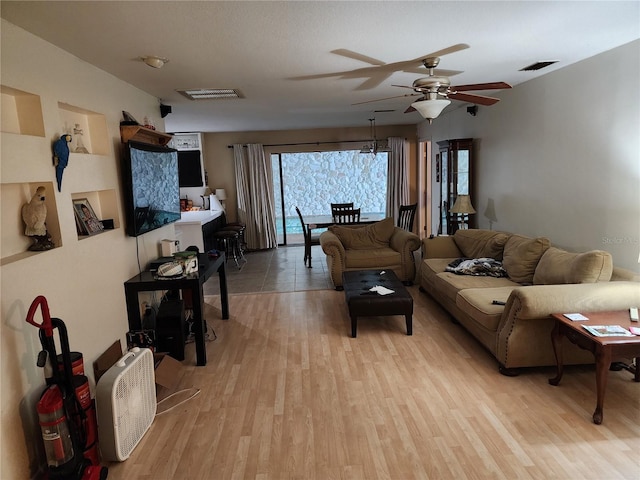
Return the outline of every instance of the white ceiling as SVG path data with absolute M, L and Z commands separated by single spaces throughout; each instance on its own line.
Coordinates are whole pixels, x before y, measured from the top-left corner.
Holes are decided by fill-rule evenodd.
M 162 100 L 174 110 L 165 120 L 167 130 L 213 132 L 363 126 L 374 116 L 378 125 L 419 123 L 422 119 L 417 112 L 403 114 L 413 99 L 399 98 L 356 106 L 351 104 L 413 92 L 391 84 L 410 85 L 420 74 L 396 72 L 375 88 L 357 89 L 367 78 L 344 78 L 338 75 L 297 81 L 290 78 L 346 71 L 371 66 L 361 61 L 331 52 L 343 48 L 388 64 L 418 58 L 462 42 L 471 47 L 442 57 L 440 68 L 462 72 L 450 78 L 453 85 L 503 81 L 513 86 L 640 38 L 640 1 L 565 1 L 460 1 L 382 1 L 372 2 L 350 1 L 228 1 L 1 1 L 1 17 Z M 190 101 L 175 90 L 196 87 L 235 88 L 242 92 L 244 99 Z M 154 69 L 139 61 L 143 55 L 163 56 L 170 60 L 162 69 Z M 544 60 L 558 60 L 557 64 L 537 72 L 519 72 L 525 65 Z M 454 100 L 448 109 L 467 105 Z M 394 109 L 391 113 L 374 113 L 374 110 Z M 476 93 L 500 96 L 498 91 Z

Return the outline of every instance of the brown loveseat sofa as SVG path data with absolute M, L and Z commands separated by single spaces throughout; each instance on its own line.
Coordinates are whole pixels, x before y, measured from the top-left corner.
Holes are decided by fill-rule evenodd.
M 411 284 L 415 277 L 416 269 L 413 252 L 420 248 L 420 240 L 418 236 L 394 225 L 392 218 L 387 218 L 373 224 L 367 225 L 333 225 L 320 235 L 320 244 L 325 254 L 332 281 L 337 290 L 342 290 L 343 281 L 342 276 L 344 271 L 370 269 L 393 270 L 399 279 L 406 284 Z
M 428 238 L 422 241 L 422 259 L 419 275 L 421 289 L 427 292 L 497 358 L 502 374 L 516 374 L 519 367 L 556 365 L 550 335 L 555 323 L 550 314 L 557 313 L 621 310 L 640 305 L 640 285 L 638 276 L 631 272 L 613 267 L 611 254 L 598 250 L 582 253 L 572 253 L 551 246 L 547 238 L 530 238 L 514 234 L 485 230 L 459 230 L 453 236 Z M 462 275 L 446 271 L 447 266 L 457 258 L 484 258 L 500 260 L 509 277 Z M 563 352 L 565 364 L 594 363 L 593 355 L 565 341 Z M 491 304 L 494 300 L 506 302 L 504 306 Z

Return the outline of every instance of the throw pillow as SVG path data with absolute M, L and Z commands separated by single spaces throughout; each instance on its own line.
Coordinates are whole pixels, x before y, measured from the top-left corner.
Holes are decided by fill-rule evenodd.
M 354 227 L 335 225 L 330 226 L 328 229 L 336 235 L 346 249 L 363 249 L 387 247 L 395 229 L 393 218 L 389 217 L 378 222 L 368 225 L 360 227 Z
M 536 268 L 540 259 L 550 245 L 550 241 L 546 238 L 531 238 L 515 234 L 510 236 L 504 247 L 503 260 L 503 265 L 510 279 L 515 282 L 523 284 L 529 284 L 533 283 L 533 279 Z
M 605 251 L 597 250 L 581 253 L 573 253 L 552 246 L 542 256 L 536 268 L 533 280 L 534 284 L 557 284 L 580 283 L 592 283 L 610 280 L 613 269 L 611 254 Z
M 457 230 L 454 234 L 454 242 L 466 258 L 492 258 L 498 260 L 502 260 L 504 247 L 510 235 L 502 232 L 479 229 L 470 229 L 466 230 Z

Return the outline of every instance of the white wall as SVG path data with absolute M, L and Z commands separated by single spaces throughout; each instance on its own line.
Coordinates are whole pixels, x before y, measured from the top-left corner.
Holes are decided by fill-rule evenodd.
M 65 171 L 61 193 L 55 192 L 63 246 L 1 267 L 1 320 L 0 324 L 1 376 L 1 454 L 0 479 L 24 479 L 33 475 L 38 463 L 47 462 L 42 455 L 40 434 L 35 413 L 35 402 L 44 388 L 43 371 L 36 367 L 36 356 L 41 349 L 37 329 L 25 322 L 28 308 L 36 296 L 43 295 L 47 298 L 52 317 L 61 318 L 67 326 L 71 350 L 83 352 L 85 367 L 93 388 L 93 361 L 112 343 L 119 338 L 125 346 L 125 334 L 128 329 L 123 283 L 137 273 L 136 240 L 125 235 L 120 188 L 120 145 L 119 124 L 122 110 L 127 110 L 137 118 L 151 117 L 158 129 L 163 129 L 156 99 L 3 20 L 1 27 L 2 56 L 1 63 L 3 85 L 40 95 L 45 125 L 45 138 L 7 133 L 1 133 L 1 183 L 56 181 L 51 158 L 51 144 L 61 133 L 58 101 L 105 115 L 111 147 L 107 155 L 72 155 Z M 112 189 L 117 192 L 121 228 L 82 240 L 77 239 L 70 193 Z M 173 225 L 138 238 L 142 268 L 152 258 L 159 256 L 159 239 L 174 237 Z
M 640 88 L 640 40 L 626 45 L 517 86 L 499 94 L 502 100 L 492 107 L 480 107 L 476 117 L 470 116 L 463 107 L 434 120 L 432 125 L 420 123 L 418 135 L 421 140 L 437 140 L 472 137 L 476 139 L 476 195 L 472 200 L 477 212 L 478 228 L 489 228 L 489 221 L 483 214 L 490 199 L 494 201 L 497 220 L 491 228 L 535 236 L 546 236 L 557 246 L 571 250 L 602 249 L 613 254 L 614 264 L 637 272 L 640 249 Z M 437 200 L 433 215 L 437 220 Z

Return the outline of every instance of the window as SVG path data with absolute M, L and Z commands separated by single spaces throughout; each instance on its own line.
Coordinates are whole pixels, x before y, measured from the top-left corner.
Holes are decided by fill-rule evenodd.
M 305 216 L 310 215 L 330 214 L 330 203 L 354 202 L 354 206 L 361 209 L 362 213 L 385 213 L 386 207 L 388 155 L 384 152 L 379 153 L 374 157 L 368 154 L 361 154 L 359 150 L 337 151 L 272 154 L 272 161 L 278 244 L 302 243 L 302 229 L 295 209 L 296 205 Z

